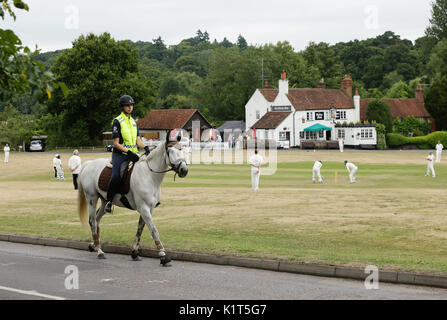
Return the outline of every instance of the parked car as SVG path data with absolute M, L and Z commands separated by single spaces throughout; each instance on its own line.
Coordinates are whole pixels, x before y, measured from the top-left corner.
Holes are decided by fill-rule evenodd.
M 34 140 L 32 141 L 31 141 L 29 149 L 31 151 L 43 151 L 43 148 L 41 140 Z

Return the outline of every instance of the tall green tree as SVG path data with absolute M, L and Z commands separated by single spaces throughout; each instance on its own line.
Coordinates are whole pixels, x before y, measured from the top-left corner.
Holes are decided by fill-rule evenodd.
M 245 116 L 245 104 L 259 85 L 260 81 L 261 59 L 256 49 L 250 48 L 241 52 L 237 46 L 230 48 L 219 48 L 214 50 L 210 58 L 210 70 L 200 89 L 199 98 L 202 110 L 206 111 L 211 120 L 242 120 Z
M 412 91 L 409 86 L 408 84 L 403 81 L 398 81 L 400 82 L 395 83 L 386 93 L 385 97 L 388 98 L 407 99 L 411 97 L 412 95 Z
M 311 42 L 306 49 L 302 52 L 303 56 L 306 61 L 308 65 L 313 66 L 317 68 L 321 77 L 325 79 L 327 87 L 335 89 L 340 87 L 340 80 L 343 74 L 344 68 L 339 56 L 337 56 L 335 50 L 327 43 L 322 42 L 318 44 Z
M 376 122 L 384 125 L 388 133 L 392 132 L 393 126 L 393 122 L 391 110 L 390 106 L 385 102 L 381 100 L 377 99 L 368 103 L 367 107 L 366 114 L 368 121 L 376 121 Z
M 91 33 L 86 36 L 82 35 L 73 42 L 73 47 L 61 53 L 52 69 L 58 79 L 66 83 L 69 88 L 67 96 L 62 96 L 59 91 L 55 92 L 54 98 L 47 103 L 47 112 L 54 116 L 46 119 L 60 121 L 58 128 L 63 127 L 65 132 L 63 136 L 52 140 L 57 144 L 86 145 L 97 144 L 101 140 L 102 132 L 110 130 L 112 119 L 121 112 L 118 103 L 119 97 L 125 94 L 131 95 L 136 102 L 133 113 L 133 117 L 143 117 L 153 101 L 154 92 L 150 81 L 139 72 L 138 53 L 125 42 L 117 42 L 107 33 L 97 36 Z M 50 129 L 54 124 L 47 124 Z
M 39 52 L 38 50 L 32 51 L 27 47 L 22 45 L 20 38 L 11 30 L 0 28 L 0 101 L 6 102 L 10 101 L 16 96 L 25 93 L 31 93 L 32 89 L 40 97 L 46 97 L 51 98 L 51 94 L 52 88 L 61 85 L 55 82 L 52 73 L 45 71 L 45 67 L 39 62 L 34 59 Z M 21 0 L 0 0 L 0 17 L 4 20 L 6 15 L 11 16 L 16 21 L 16 16 L 14 12 L 14 8 L 29 11 L 29 6 Z
M 447 75 L 438 80 L 433 83 L 430 89 L 426 95 L 425 102 L 426 107 L 428 111 L 432 116 L 435 120 L 437 130 L 447 130 Z
M 435 80 L 439 80 L 442 76 L 447 74 L 447 38 L 445 38 L 438 42 L 438 43 L 433 49 L 430 56 L 430 59 L 427 64 L 426 68 L 430 79 Z
M 439 40 L 447 38 L 447 0 L 434 0 L 432 3 L 430 23 L 426 30 L 426 35 L 434 37 Z

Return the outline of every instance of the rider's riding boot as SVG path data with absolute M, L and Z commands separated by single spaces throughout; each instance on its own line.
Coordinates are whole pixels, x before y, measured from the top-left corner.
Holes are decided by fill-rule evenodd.
M 113 199 L 116 193 L 115 188 L 116 183 L 115 183 L 112 181 L 111 180 L 107 193 L 107 202 L 105 206 L 105 212 L 111 213 L 112 211 Z

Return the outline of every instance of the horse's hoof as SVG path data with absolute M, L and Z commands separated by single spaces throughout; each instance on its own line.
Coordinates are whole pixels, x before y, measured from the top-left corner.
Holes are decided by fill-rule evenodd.
M 168 267 L 172 265 L 168 263 L 172 261 L 166 254 L 165 256 L 161 257 L 160 260 L 160 264 L 165 267 Z
M 88 246 L 89 253 L 90 252 L 96 251 L 95 250 L 94 245 L 90 243 Z
M 139 250 L 133 250 L 131 254 L 131 256 L 134 262 L 135 261 L 139 261 L 143 260 L 139 257 Z
M 100 259 L 106 259 L 105 255 L 103 254 L 105 253 L 100 253 L 102 254 L 98 254 L 97 258 Z

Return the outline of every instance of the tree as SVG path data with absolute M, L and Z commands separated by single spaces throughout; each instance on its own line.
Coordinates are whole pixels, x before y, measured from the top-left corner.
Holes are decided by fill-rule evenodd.
M 410 88 L 404 81 L 400 81 L 396 83 L 386 92 L 385 98 L 389 98 L 406 99 L 411 97 L 412 93 Z
M 387 133 L 392 132 L 393 122 L 391 110 L 390 106 L 385 102 L 381 100 L 377 99 L 368 103 L 366 114 L 367 118 L 369 122 L 375 121 L 385 126 Z
M 153 100 L 154 90 L 150 81 L 138 71 L 138 53 L 125 42 L 118 42 L 111 38 L 110 34 L 106 33 L 98 36 L 91 33 L 86 36 L 81 36 L 73 42 L 73 47 L 61 53 L 52 69 L 59 80 L 64 81 L 69 88 L 67 96 L 63 97 L 58 90 L 54 93 L 54 98 L 47 103 L 47 111 L 56 118 L 64 129 L 63 141 L 58 141 L 59 143 L 85 145 L 97 144 L 102 139 L 102 131 L 110 131 L 112 118 L 119 114 L 120 110 L 118 103 L 119 97 L 125 94 L 131 95 L 136 102 L 133 114 L 134 117 L 144 117 Z M 53 119 L 47 116 L 46 120 Z
M 426 30 L 426 35 L 434 37 L 439 40 L 447 38 L 447 0 L 436 0 L 432 2 L 431 17 L 429 21 L 430 25 Z
M 427 65 L 427 70 L 430 78 L 434 80 L 440 79 L 443 75 L 447 74 L 447 38 L 440 41 L 433 49 L 430 56 L 430 59 Z
M 6 142 L 15 147 L 20 146 L 29 141 L 32 135 L 39 134 L 38 125 L 34 116 L 32 115 L 26 115 L 22 114 L 14 108 L 10 106 L 7 106 L 4 112 L 0 113 L 0 126 L 1 138 L 7 140 L 1 142 Z
M 426 95 L 425 102 L 427 110 L 432 116 L 435 120 L 437 129 L 440 130 L 447 130 L 447 76 L 443 76 L 440 80 L 435 81 L 432 85 L 429 91 Z
M 237 45 L 241 51 L 247 49 L 248 45 L 246 39 L 241 35 L 239 35 L 237 41 Z
M 10 101 L 16 96 L 25 93 L 30 93 L 33 89 L 35 94 L 42 98 L 46 96 L 50 98 L 53 87 L 59 87 L 61 84 L 54 82 L 54 78 L 52 73 L 46 71 L 43 65 L 34 59 L 39 52 L 38 50 L 32 51 L 27 47 L 23 46 L 21 41 L 17 35 L 11 30 L 5 30 L 0 27 L 0 101 Z M 16 21 L 16 16 L 11 5 L 18 9 L 29 11 L 28 5 L 20 0 L 14 0 L 12 5 L 8 0 L 0 0 L 0 16 L 4 21 L 6 12 Z
M 219 48 L 214 50 L 210 58 L 210 70 L 199 91 L 197 100 L 200 101 L 202 110 L 207 110 L 206 114 L 212 121 L 217 120 L 239 120 L 244 119 L 245 113 L 245 105 L 259 84 L 259 78 L 261 67 L 261 61 L 260 52 L 253 48 L 249 48 L 241 52 L 236 46 L 231 48 Z
M 309 66 L 313 66 L 317 68 L 321 77 L 325 79 L 326 84 L 328 88 L 339 88 L 340 84 L 340 80 L 343 74 L 344 69 L 339 57 L 336 54 L 335 50 L 326 43 L 322 42 L 317 44 L 311 41 L 307 47 L 302 54 L 304 58 Z

